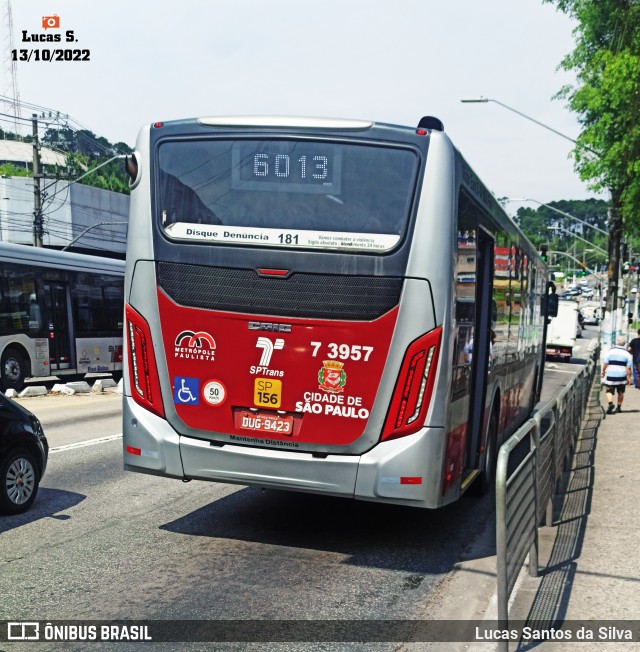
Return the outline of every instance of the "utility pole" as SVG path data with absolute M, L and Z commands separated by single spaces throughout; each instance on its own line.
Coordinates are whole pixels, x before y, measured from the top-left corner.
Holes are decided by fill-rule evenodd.
M 34 246 L 43 248 L 43 225 L 42 202 L 42 193 L 40 185 L 41 180 L 40 165 L 40 155 L 38 135 L 38 127 L 37 114 L 32 114 L 33 153 L 33 170 L 34 192 L 34 222 L 33 226 L 34 232 Z
M 612 203 L 611 207 L 608 211 L 609 225 L 609 252 L 608 275 L 607 310 L 613 314 L 617 308 L 618 300 L 619 271 L 622 228 L 622 222 L 619 215 L 618 210 L 617 194 L 612 191 Z

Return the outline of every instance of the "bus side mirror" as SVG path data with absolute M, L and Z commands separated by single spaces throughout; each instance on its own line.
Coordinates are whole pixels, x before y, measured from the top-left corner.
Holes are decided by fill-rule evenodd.
M 131 183 L 135 182 L 138 175 L 138 163 L 136 157 L 132 154 L 130 158 L 125 156 L 124 164 L 125 170 L 131 180 Z
M 547 312 L 546 314 L 548 318 L 556 317 L 558 313 L 558 308 L 559 298 L 556 293 L 552 293 L 547 295 Z

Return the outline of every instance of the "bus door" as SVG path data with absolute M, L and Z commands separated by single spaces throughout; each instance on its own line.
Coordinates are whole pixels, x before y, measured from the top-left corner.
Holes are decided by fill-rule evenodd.
M 45 305 L 48 323 L 50 366 L 52 371 L 67 369 L 73 367 L 72 352 L 70 306 L 68 285 L 61 283 L 48 283 L 44 284 L 45 292 Z
M 478 469 L 483 431 L 487 384 L 491 361 L 492 299 L 492 291 L 494 260 L 494 239 L 482 229 L 478 229 L 476 257 L 475 320 L 475 327 L 471 375 L 471 387 L 468 419 L 467 424 L 467 439 L 466 469 Z

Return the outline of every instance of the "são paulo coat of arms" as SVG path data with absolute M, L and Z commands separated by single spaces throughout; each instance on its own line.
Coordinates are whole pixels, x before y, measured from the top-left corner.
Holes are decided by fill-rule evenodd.
M 323 367 L 319 370 L 318 375 L 319 389 L 329 392 L 336 393 L 342 392 L 346 384 L 347 374 L 343 368 L 344 363 L 332 360 L 323 360 Z

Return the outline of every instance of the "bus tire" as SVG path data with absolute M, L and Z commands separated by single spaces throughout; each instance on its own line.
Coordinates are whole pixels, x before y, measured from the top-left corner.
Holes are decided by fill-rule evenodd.
M 17 392 L 24 388 L 25 380 L 27 376 L 27 364 L 22 354 L 15 348 L 9 347 L 4 352 L 0 361 L 0 387 L 5 391 L 9 389 L 15 389 Z
M 474 493 L 479 496 L 484 496 L 494 487 L 497 459 L 497 443 L 498 417 L 496 411 L 492 410 L 488 428 L 485 450 L 480 474 L 474 485 Z

